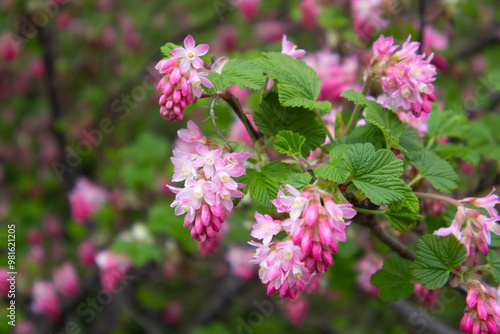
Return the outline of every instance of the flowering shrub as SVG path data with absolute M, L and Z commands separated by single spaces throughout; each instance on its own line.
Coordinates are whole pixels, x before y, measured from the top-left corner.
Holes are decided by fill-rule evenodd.
M 500 215 L 498 211 L 500 177 L 499 4 L 491 0 L 424 1 L 368 0 L 282 0 L 147 1 L 123 2 L 110 0 L 74 1 L 52 1 L 0 2 L 0 80 L 1 117 L 0 128 L 0 220 L 5 223 L 0 235 L 0 333 L 191 333 L 195 334 L 254 333 L 500 333 Z

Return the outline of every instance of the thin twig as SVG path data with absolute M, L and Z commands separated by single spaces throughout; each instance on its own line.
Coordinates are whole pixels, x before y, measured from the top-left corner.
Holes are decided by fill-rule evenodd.
M 425 12 L 426 4 L 425 0 L 419 0 L 419 19 L 420 23 L 419 32 L 419 47 L 418 54 L 422 53 L 424 40 L 425 28 Z
M 357 104 L 350 118 L 347 126 L 344 133 L 344 136 L 347 135 L 354 129 L 360 114 L 362 108 L 362 104 Z M 370 87 L 371 83 L 372 82 L 371 77 L 368 77 L 365 82 L 362 90 L 362 94 L 366 96 Z
M 242 121 L 250 137 L 254 143 L 260 140 L 262 134 L 257 131 L 253 126 L 243 111 L 241 106 L 237 98 L 228 91 L 227 90 L 218 95 L 223 98 L 233 110 L 241 121 Z
M 226 146 L 229 150 L 230 152 L 234 152 L 234 150 L 228 141 L 223 135 L 220 131 L 216 123 L 215 118 L 216 120 L 214 109 L 215 104 L 219 97 L 220 96 L 216 96 L 212 102 L 210 108 L 210 116 L 212 120 L 215 130 L 217 134 L 224 142 Z
M 330 140 L 331 143 L 334 143 L 334 138 L 328 128 L 325 122 L 322 118 L 317 107 L 315 107 L 314 110 L 315 113 L 317 118 L 322 125 L 327 135 Z

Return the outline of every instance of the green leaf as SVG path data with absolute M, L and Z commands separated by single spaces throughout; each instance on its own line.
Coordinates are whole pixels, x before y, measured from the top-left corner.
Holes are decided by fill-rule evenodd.
M 293 132 L 289 130 L 283 130 L 278 132 L 274 145 L 275 150 L 281 153 L 291 156 L 292 154 L 299 157 L 302 156 L 301 151 L 301 146 L 305 143 L 306 139 L 305 137 L 299 134 Z
M 246 88 L 257 90 L 263 88 L 265 82 L 262 69 L 251 60 L 235 59 L 230 59 L 225 64 L 222 69 L 220 74 L 213 71 L 208 71 L 208 75 L 207 78 L 214 84 L 214 88 L 206 89 L 207 94 L 211 94 L 222 91 L 232 85 L 236 85 L 243 89 Z
M 443 192 L 450 192 L 458 186 L 457 182 L 460 181 L 458 177 L 450 163 L 443 159 L 433 152 L 425 150 L 420 152 L 414 156 L 414 158 L 411 162 L 418 170 L 420 174 L 430 182 L 437 189 Z
M 438 289 L 445 285 L 448 280 L 450 271 L 463 263 L 467 257 L 467 251 L 465 246 L 453 235 L 442 237 L 435 235 L 424 235 L 419 240 L 416 247 L 416 252 L 417 258 L 411 266 L 411 271 L 414 277 L 418 279 L 426 289 Z
M 405 195 L 406 189 L 405 183 L 399 178 L 402 174 L 403 170 L 403 161 L 396 158 L 393 152 L 383 149 L 376 151 L 372 144 L 358 144 L 350 145 L 350 148 L 344 154 L 346 165 L 352 174 L 352 179 L 355 186 L 364 192 L 369 199 L 375 204 L 379 205 L 383 202 L 388 203 L 402 199 Z
M 486 257 L 487 260 L 490 266 L 492 274 L 496 283 L 500 283 L 500 256 L 495 250 L 491 249 L 490 249 Z
M 354 91 L 353 89 L 349 89 L 345 91 L 339 96 L 343 97 L 356 104 L 367 105 L 365 104 L 369 101 L 368 100 L 361 92 Z
M 399 201 L 395 202 L 389 204 L 387 209 L 384 213 L 384 216 L 386 216 L 391 224 L 397 231 L 401 232 L 405 232 L 410 225 L 414 224 L 418 220 L 424 219 L 419 213 L 419 203 L 418 199 L 412 191 L 411 188 L 407 187 L 405 195 L 403 199 Z
M 385 148 L 386 145 L 384 136 L 380 129 L 373 125 L 369 123 L 368 124 L 354 128 L 354 130 L 348 135 L 337 139 L 332 145 L 346 144 L 367 143 L 371 143 L 376 149 Z
M 119 239 L 113 243 L 112 248 L 113 251 L 119 253 L 123 253 L 129 256 L 134 266 L 139 267 L 144 265 L 150 261 L 162 261 L 162 252 L 155 244 L 143 242 L 132 242 Z
M 262 67 L 267 77 L 275 79 L 278 90 L 280 104 L 285 107 L 302 107 L 306 109 L 312 110 L 317 107 L 322 115 L 326 114 L 331 108 L 331 104 L 325 101 L 317 102 L 321 87 L 321 81 L 315 71 L 301 60 L 278 52 L 269 52 L 263 57 L 254 59 L 255 63 Z
M 399 146 L 403 148 L 408 152 L 407 156 L 411 159 L 420 151 L 424 148 L 422 138 L 417 131 L 417 130 L 407 123 L 404 124 L 403 132 L 399 138 Z
M 395 301 L 399 299 L 405 299 L 410 297 L 414 291 L 414 284 L 412 281 L 412 277 L 410 270 L 411 261 L 397 257 L 393 258 L 388 258 L 384 260 L 383 268 L 379 270 L 374 274 L 372 275 L 371 280 L 372 285 L 379 289 L 379 296 L 382 301 Z
M 308 173 L 293 173 L 289 175 L 288 176 L 288 177 L 282 181 L 282 185 L 284 185 L 288 184 L 297 189 L 300 191 L 306 186 L 309 185 L 312 178 L 310 174 Z
M 173 43 L 168 42 L 170 43 L 167 43 L 163 46 L 160 49 L 164 56 L 168 58 L 169 58 L 173 55 L 171 55 L 171 51 L 176 48 L 177 48 L 181 47 Z
M 261 172 L 254 170 L 248 170 L 245 179 L 250 196 L 258 203 L 268 208 L 273 208 L 271 200 L 276 198 L 281 182 L 284 182 L 292 173 L 292 169 L 290 165 L 276 161 L 268 164 L 263 168 Z
M 281 130 L 289 130 L 300 135 L 304 136 L 306 140 L 301 149 L 302 156 L 309 156 L 311 150 L 315 149 L 324 143 L 326 138 L 326 134 L 321 124 L 316 118 L 314 112 L 303 108 L 293 108 L 281 106 L 278 100 L 278 94 L 271 92 L 265 95 L 254 115 L 254 120 L 260 132 L 272 136 L 276 136 Z
M 438 143 L 433 149 L 438 155 L 445 159 L 449 159 L 453 157 L 456 157 L 464 160 L 475 166 L 477 166 L 480 160 L 480 156 L 478 152 L 462 144 L 450 143 Z
M 348 170 L 345 162 L 344 153 L 349 149 L 349 145 L 339 145 L 334 147 L 329 156 L 329 164 L 320 165 L 315 171 L 315 176 L 318 178 L 322 178 L 327 180 L 331 180 L 337 183 L 343 183 L 347 180 L 350 175 L 350 171 Z
M 468 131 L 468 122 L 467 118 L 463 115 L 457 112 L 451 111 L 433 110 L 427 122 L 428 126 L 428 130 L 427 134 L 430 138 L 447 137 L 466 138 Z

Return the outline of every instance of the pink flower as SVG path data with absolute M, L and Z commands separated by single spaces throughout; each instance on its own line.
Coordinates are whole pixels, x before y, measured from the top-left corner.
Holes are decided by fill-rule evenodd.
M 185 73 L 189 71 L 191 67 L 195 69 L 200 69 L 204 67 L 203 60 L 198 57 L 205 55 L 208 51 L 210 47 L 206 44 L 201 44 L 195 47 L 195 42 L 194 38 L 189 34 L 184 40 L 184 48 L 181 47 L 173 49 L 171 53 L 173 56 L 182 59 L 179 66 L 181 73 Z
M 373 59 L 377 62 L 381 62 L 388 61 L 392 56 L 395 50 L 397 50 L 399 46 L 394 44 L 394 40 L 393 36 L 385 37 L 381 34 L 378 39 L 373 43 Z
M 448 36 L 436 30 L 430 25 L 425 25 L 424 30 L 424 39 L 422 47 L 422 52 L 429 54 L 432 52 L 432 49 L 439 50 L 445 50 L 448 46 Z
M 241 12 L 246 20 L 250 20 L 254 18 L 256 15 L 260 6 L 261 2 L 261 0 L 232 0 L 232 4 L 241 11 Z
M 252 226 L 252 230 L 250 234 L 253 237 L 259 240 L 263 240 L 263 243 L 266 247 L 270 243 L 274 235 L 278 234 L 282 229 L 279 221 L 273 220 L 271 216 L 267 215 L 263 215 L 255 211 L 255 216 L 256 222 Z
M 19 53 L 20 49 L 20 42 L 15 39 L 15 36 L 8 32 L 3 32 L 0 36 L 0 55 L 4 61 L 9 62 L 15 59 Z
M 200 156 L 195 160 L 193 165 L 196 167 L 202 167 L 206 178 L 211 178 L 215 171 L 215 164 L 222 159 L 220 157 L 222 153 L 222 149 L 214 150 L 210 150 L 205 146 L 199 143 L 196 147 L 197 152 Z
M 428 131 L 428 127 L 427 122 L 431 114 L 427 113 L 423 113 L 420 117 L 416 117 L 415 115 L 401 111 L 396 112 L 396 113 L 402 122 L 407 123 L 408 123 L 414 128 L 415 128 L 421 137 L 424 137 L 425 133 Z
M 379 290 L 371 284 L 371 276 L 380 269 L 382 268 L 383 264 L 383 259 L 379 256 L 373 253 L 360 258 L 353 268 L 358 273 L 356 281 L 361 288 L 367 292 L 375 296 L 378 296 Z
M 281 52 L 290 56 L 294 58 L 298 58 L 303 56 L 304 54 L 305 56 L 306 51 L 302 49 L 297 49 L 297 46 L 292 43 L 293 42 L 288 41 L 286 35 L 283 35 L 282 42 L 282 50 Z
M 259 244 L 255 242 L 248 243 L 257 247 L 256 253 L 254 255 L 254 259 L 249 262 L 260 265 L 259 276 L 263 283 L 268 285 L 267 294 L 270 295 L 277 291 L 282 299 L 285 299 L 287 296 L 293 299 L 297 296 L 297 291 L 303 291 L 313 275 L 309 271 L 301 260 L 302 255 L 299 247 L 294 245 L 291 240 L 273 243 L 267 246 Z
M 115 254 L 108 250 L 106 250 L 99 253 L 96 257 L 95 261 L 100 271 L 101 284 L 104 291 L 111 293 L 115 291 L 122 285 L 122 281 L 125 277 L 127 273 L 131 268 L 132 264 L 130 260 L 126 255 L 122 254 Z
M 167 324 L 173 325 L 177 324 L 180 320 L 182 315 L 182 308 L 183 310 L 182 304 L 178 301 L 171 301 L 173 302 L 169 302 L 166 308 L 164 316 L 164 319 Z
M 196 70 L 192 70 L 190 76 L 187 83 L 191 84 L 192 90 L 194 94 L 197 98 L 200 98 L 203 92 L 201 85 L 206 86 L 204 87 L 211 88 L 215 86 L 204 76 L 208 75 L 208 72 L 196 72 Z
M 98 252 L 98 250 L 95 245 L 94 245 L 90 239 L 86 239 L 88 240 L 83 241 L 78 248 L 77 253 L 77 255 L 81 263 L 84 267 L 89 267 L 95 264 L 95 258 Z
M 376 30 L 382 29 L 388 26 L 389 22 L 386 18 L 385 12 L 386 12 L 385 8 L 392 8 L 394 0 L 350 0 L 354 24 L 354 30 L 363 41 L 369 41 Z
M 253 278 L 256 272 L 256 267 L 249 262 L 253 259 L 253 254 L 252 250 L 247 247 L 231 246 L 228 251 L 226 255 L 226 259 L 231 267 L 231 272 L 235 274 L 241 278 L 245 280 L 249 280 Z
M 496 291 L 490 287 L 476 279 L 472 279 L 467 284 L 468 291 L 466 301 L 466 306 L 463 317 L 460 324 L 460 330 L 466 333 L 498 333 L 498 325 L 500 322 L 500 306 L 496 300 Z
M 54 271 L 53 278 L 55 287 L 60 293 L 67 297 L 75 297 L 79 293 L 80 289 L 80 285 L 78 275 L 75 269 L 71 263 L 67 262 Z
M 460 201 L 462 203 L 468 204 L 481 208 L 485 208 L 490 216 L 491 218 L 500 216 L 498 212 L 495 208 L 496 205 L 499 201 L 499 196 L 495 194 L 493 194 L 496 190 L 495 186 L 493 189 L 487 196 L 483 198 L 479 198 L 475 197 L 466 198 Z
M 92 183 L 87 179 L 81 176 L 77 181 L 75 188 L 69 193 L 69 198 L 71 210 L 72 218 L 76 223 L 85 223 L 95 211 L 99 210 L 107 201 L 107 193 L 105 189 Z
M 300 7 L 301 16 L 302 22 L 303 27 L 308 30 L 312 30 L 316 28 L 318 24 L 318 18 L 321 11 L 318 5 L 315 0 L 302 0 Z
M 415 296 L 424 304 L 427 309 L 432 310 L 436 305 L 439 299 L 440 291 L 439 289 L 431 290 L 425 288 L 420 284 L 416 284 L 415 287 Z
M 302 294 L 298 294 L 297 298 L 288 300 L 287 303 L 287 314 L 289 319 L 291 323 L 297 326 L 302 324 L 306 318 L 309 311 L 309 305 L 308 301 L 304 298 Z
M 186 143 L 196 143 L 194 142 L 205 144 L 206 142 L 206 137 L 202 135 L 202 134 L 198 126 L 191 120 L 190 119 L 187 123 L 187 129 L 181 129 L 177 131 L 178 136 L 181 140 L 182 141 Z
M 32 301 L 31 308 L 34 313 L 42 314 L 46 316 L 52 320 L 56 320 L 59 316 L 61 312 L 61 307 L 53 285 L 51 282 L 35 281 L 33 285 L 32 294 Z

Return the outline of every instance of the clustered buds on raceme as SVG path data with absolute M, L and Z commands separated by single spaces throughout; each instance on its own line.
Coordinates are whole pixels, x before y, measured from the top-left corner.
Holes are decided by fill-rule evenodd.
M 104 188 L 94 184 L 84 177 L 80 177 L 77 181 L 75 188 L 68 195 L 69 199 L 72 219 L 78 223 L 85 223 L 95 211 L 97 211 L 107 202 L 108 198 L 107 192 Z
M 399 46 L 393 45 L 394 41 L 392 36 L 388 37 L 381 35 L 378 40 L 374 42 L 372 64 L 375 78 L 381 81 L 384 92 L 388 95 L 385 104 L 391 102 L 395 108 L 399 108 L 405 111 L 411 111 L 416 117 L 420 117 L 422 112 L 431 113 L 431 102 L 435 101 L 433 81 L 435 81 L 436 67 L 430 63 L 433 57 L 432 53 L 426 60 L 424 55 L 420 55 L 416 54 L 420 44 L 417 42 L 410 42 L 411 34 L 407 39 L 399 51 L 395 52 Z
M 301 193 L 290 185 L 286 185 L 286 189 L 292 195 L 286 195 L 282 189 L 278 193 L 278 198 L 271 201 L 277 208 L 278 212 L 288 212 L 291 217 L 283 221 L 274 220 L 268 215 L 255 214 L 256 221 L 250 236 L 263 241 L 262 245 L 254 242 L 249 243 L 258 247 L 252 263 L 260 264 L 260 277 L 263 283 L 268 283 L 268 295 L 278 291 L 282 298 L 288 296 L 294 298 L 298 290 L 303 291 L 305 285 L 309 282 L 310 278 L 327 270 L 329 265 L 333 265 L 332 252 L 337 253 L 337 241 L 346 241 L 345 228 L 349 223 L 345 222 L 344 218 L 352 218 L 356 213 L 351 204 L 336 204 L 332 195 L 320 189 L 313 185 L 305 187 Z M 289 235 L 283 241 L 272 242 L 273 236 L 278 234 L 282 229 Z M 276 268 L 277 263 L 283 262 L 283 255 L 286 259 L 280 271 Z
M 79 293 L 80 289 L 80 284 L 78 275 L 74 267 L 71 263 L 67 262 L 57 269 L 55 271 L 53 275 L 53 281 L 56 289 L 63 295 L 67 297 L 75 297 Z
M 500 318 L 500 306 L 496 300 L 496 293 L 492 288 L 476 279 L 468 281 L 467 286 L 468 294 L 467 292 L 466 303 L 467 305 L 464 311 L 464 315 L 461 321 L 460 330 L 466 333 L 498 333 Z
M 500 221 L 500 217 L 498 212 L 495 208 L 496 202 L 497 204 L 500 197 L 494 194 L 495 188 L 493 188 L 492 192 L 483 198 L 470 197 L 460 201 L 461 203 L 473 205 L 477 207 L 486 209 L 490 217 L 484 215 L 482 211 L 473 209 L 460 205 L 450 227 L 439 229 L 433 233 L 440 236 L 446 236 L 453 233 L 467 248 L 468 255 L 475 259 L 476 249 L 486 256 L 489 250 L 489 245 L 491 242 L 491 232 L 500 235 L 500 226 L 495 222 Z
M 61 312 L 61 306 L 54 287 L 53 283 L 49 282 L 40 281 L 36 281 L 33 285 L 32 292 L 32 301 L 31 308 L 34 313 L 42 314 L 55 321 L 59 316 Z
M 95 261 L 100 271 L 100 277 L 101 283 L 103 290 L 109 293 L 112 293 L 118 289 L 122 285 L 122 281 L 132 266 L 131 260 L 127 256 L 123 254 L 115 254 L 108 250 L 104 250 L 97 255 Z
M 214 85 L 205 77 L 209 72 L 198 72 L 197 69 L 203 69 L 204 65 L 203 60 L 199 57 L 207 54 L 209 47 L 206 43 L 195 46 L 195 41 L 190 34 L 184 39 L 184 47 L 172 49 L 172 58 L 160 60 L 154 68 L 164 75 L 157 86 L 157 90 L 161 92 L 159 101 L 160 109 L 160 113 L 165 120 L 174 121 L 183 119 L 185 106 L 194 103 L 197 98 L 201 97 L 202 93 L 201 85 L 210 88 Z
M 238 177 L 246 173 L 246 169 L 243 164 L 251 155 L 247 152 L 237 152 L 229 153 L 222 149 L 216 149 L 219 143 L 203 136 L 194 122 L 188 121 L 188 130 L 179 130 L 178 135 L 182 142 L 195 145 L 195 153 L 189 153 L 176 148 L 171 159 L 174 165 L 174 173 L 172 181 L 176 182 L 185 181 L 183 189 L 166 185 L 177 195 L 171 206 L 175 208 L 175 215 L 186 214 L 184 221 L 184 227 L 190 228 L 190 233 L 192 238 L 203 242 L 216 236 L 226 218 L 227 213 L 232 211 L 234 199 L 243 197 L 243 193 L 236 188 L 245 186 L 236 182 L 233 178 Z

